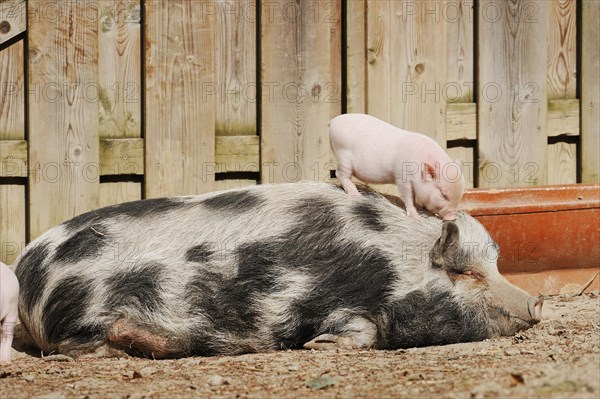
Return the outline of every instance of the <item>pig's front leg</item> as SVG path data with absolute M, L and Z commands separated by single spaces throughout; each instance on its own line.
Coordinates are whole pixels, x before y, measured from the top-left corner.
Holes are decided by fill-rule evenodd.
M 360 316 L 341 322 L 341 325 L 337 325 L 335 329 L 340 330 L 340 335 L 326 333 L 318 336 L 304 344 L 304 348 L 308 349 L 325 350 L 330 350 L 342 348 L 346 349 L 365 348 L 369 348 L 373 346 L 377 339 L 377 328 L 373 322 Z
M 413 218 L 417 219 L 421 218 L 415 206 L 414 199 L 414 191 L 412 185 L 410 181 L 404 181 L 396 180 L 396 184 L 398 189 L 400 198 L 403 200 L 406 209 L 407 215 Z

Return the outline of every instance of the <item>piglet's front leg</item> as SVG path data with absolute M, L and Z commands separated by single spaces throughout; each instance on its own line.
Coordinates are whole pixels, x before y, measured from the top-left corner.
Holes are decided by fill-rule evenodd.
M 409 180 L 405 182 L 397 180 L 396 183 L 399 193 L 400 198 L 401 198 L 405 205 L 407 215 L 413 218 L 417 219 L 421 218 L 415 206 L 414 197 L 414 191 Z

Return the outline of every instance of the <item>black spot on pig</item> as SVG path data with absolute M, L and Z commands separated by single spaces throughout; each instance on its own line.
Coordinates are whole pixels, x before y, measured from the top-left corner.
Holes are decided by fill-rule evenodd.
M 296 301 L 290 306 L 291 319 L 300 321 L 300 325 L 292 326 L 285 324 L 275 327 L 274 335 L 277 341 L 288 347 L 299 347 L 314 337 L 321 322 L 336 309 L 343 308 L 362 313 L 374 314 L 378 312 L 393 289 L 391 285 L 397 278 L 392 262 L 380 250 L 357 243 L 339 241 L 338 236 L 342 223 L 332 204 L 318 199 L 313 199 L 297 211 L 299 217 L 294 227 L 276 243 L 280 246 L 272 251 L 278 254 L 280 266 L 295 270 L 304 270 L 309 275 L 314 277 L 315 285 L 303 298 Z
M 274 248 L 267 242 L 255 242 L 240 246 L 235 253 L 237 261 L 237 274 L 231 278 L 226 278 L 221 274 L 203 271 L 189 281 L 186 288 L 186 293 L 191 313 L 209 316 L 213 324 L 212 328 L 223 333 L 228 332 L 233 332 L 237 334 L 246 334 L 257 329 L 261 310 L 255 302 L 258 297 L 273 290 L 274 282 L 276 277 L 274 265 L 278 258 Z M 200 332 L 200 335 L 194 338 L 192 353 L 198 355 L 207 355 L 219 353 L 218 347 L 220 343 L 214 333 L 208 341 L 203 340 L 204 333 Z
M 161 295 L 161 272 L 167 267 L 157 262 L 149 263 L 133 270 L 128 270 L 119 272 L 107 279 L 107 297 L 106 304 L 107 308 L 112 309 L 120 307 L 129 308 L 140 308 L 150 312 L 155 312 L 163 307 L 163 301 Z
M 96 225 L 87 227 L 77 232 L 63 242 L 57 247 L 52 262 L 74 263 L 78 261 L 90 258 L 97 258 L 100 254 L 100 250 L 105 246 L 107 239 L 105 226 L 101 224 L 94 224 Z
M 213 196 L 201 202 L 206 206 L 214 210 L 218 210 L 232 212 L 243 212 L 255 209 L 264 203 L 264 198 L 257 194 L 249 191 L 243 190 L 245 191 L 233 191 L 227 192 Z
M 328 242 L 324 240 L 334 239 L 343 228 L 343 224 L 335 209 L 335 204 L 323 198 L 315 197 L 300 201 L 298 204 L 294 204 L 295 208 L 293 212 L 297 215 L 297 219 L 294 224 L 294 228 L 291 233 L 294 235 L 289 238 L 298 246 L 292 250 L 297 249 L 303 251 L 322 251 L 321 247 Z
M 86 310 L 90 304 L 92 289 L 90 282 L 76 276 L 72 276 L 61 280 L 52 291 L 48 297 L 42 318 L 47 339 L 50 344 L 54 344 L 61 343 L 67 340 L 76 343 L 89 345 L 95 342 L 100 342 L 104 340 L 106 336 L 106 328 L 99 325 L 89 325 L 82 323 Z
M 47 243 L 40 243 L 28 250 L 20 260 L 16 269 L 16 275 L 18 279 L 20 287 L 20 301 L 24 306 L 25 311 L 29 313 L 36 304 L 47 285 L 48 277 L 48 272 L 44 264 L 49 252 Z
M 126 216 L 136 218 L 157 215 L 179 208 L 194 205 L 193 203 L 189 203 L 176 198 L 157 198 L 155 199 L 148 199 L 123 203 L 102 208 L 79 215 L 63 223 L 66 228 L 71 231 L 77 230 L 93 222 L 99 221 L 112 218 L 119 216 Z
M 488 338 L 488 328 L 481 316 L 481 312 L 468 307 L 454 299 L 451 292 L 430 287 L 425 291 L 414 291 L 393 303 L 386 306 L 388 312 L 393 315 L 393 321 L 389 328 L 382 328 L 386 335 L 379 337 L 378 349 L 393 348 L 405 348 L 454 343 L 478 341 Z
M 373 248 L 364 248 L 357 244 L 338 245 L 325 246 L 323 253 L 313 253 L 306 251 L 303 255 L 297 252 L 295 260 L 290 258 L 283 261 L 293 265 L 292 267 L 312 269 L 310 275 L 315 275 L 316 284 L 303 298 L 296 301 L 288 310 L 295 320 L 299 320 L 300 324 L 295 328 L 285 324 L 275 327 L 275 338 L 289 348 L 301 347 L 305 343 L 319 334 L 328 331 L 317 331 L 320 324 L 330 314 L 341 307 L 357 314 L 376 314 L 380 311 L 392 289 L 391 285 L 396 278 L 389 259 L 378 250 Z
M 185 257 L 186 261 L 190 262 L 203 263 L 208 262 L 210 258 L 215 252 L 211 247 L 213 247 L 213 245 L 206 243 L 205 243 L 189 248 L 186 252 Z
M 365 227 L 375 231 L 380 232 L 385 230 L 386 226 L 383 220 L 383 217 L 381 211 L 377 207 L 370 203 L 360 202 L 362 203 L 358 203 L 352 207 L 352 213 Z
M 273 327 L 273 338 L 278 344 L 288 347 L 299 347 L 314 337 L 324 319 L 332 312 L 341 308 L 354 310 L 361 315 L 379 311 L 392 290 L 391 284 L 396 280 L 395 271 L 389 259 L 378 249 L 351 242 L 342 242 L 338 239 L 343 223 L 332 202 L 323 198 L 315 197 L 293 204 L 293 212 L 295 219 L 291 229 L 279 237 L 243 245 L 236 250 L 238 274 L 230 279 L 225 279 L 222 275 L 201 273 L 188 283 L 186 295 L 189 300 L 190 308 L 210 318 L 216 331 L 229 331 L 242 336 L 250 334 L 258 328 L 260 310 L 257 301 L 287 288 L 276 285 L 278 273 L 285 274 L 288 269 L 309 275 L 315 283 L 302 298 L 293 301 L 288 307 L 289 321 Z M 218 354 L 220 343 L 215 334 L 208 336 L 199 331 L 199 335 L 194 338 L 193 354 L 203 355 Z
M 263 293 L 272 288 L 274 281 L 274 270 L 273 266 L 276 264 L 279 255 L 276 248 L 268 242 L 259 241 L 245 244 L 238 247 L 236 251 L 238 266 L 237 274 L 229 283 L 245 287 L 248 294 Z

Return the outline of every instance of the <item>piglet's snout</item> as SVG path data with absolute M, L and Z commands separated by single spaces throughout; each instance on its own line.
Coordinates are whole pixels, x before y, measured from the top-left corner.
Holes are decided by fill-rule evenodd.
M 529 313 L 531 317 L 532 324 L 536 324 L 540 322 L 542 318 L 542 314 L 543 298 L 541 297 L 528 297 L 528 305 Z

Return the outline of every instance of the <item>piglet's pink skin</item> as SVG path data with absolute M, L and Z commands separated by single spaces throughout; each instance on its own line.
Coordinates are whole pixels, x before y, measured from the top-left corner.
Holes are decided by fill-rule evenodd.
M 353 195 L 360 195 L 350 177 L 354 176 L 366 183 L 385 184 L 396 184 L 401 198 L 405 202 L 407 214 L 415 218 L 419 217 L 415 204 L 419 205 L 447 220 L 454 220 L 459 203 L 464 191 L 464 179 L 462 174 L 460 161 L 452 161 L 443 149 L 431 138 L 422 134 L 402 130 L 375 117 L 364 114 L 345 114 L 332 119 L 329 124 L 331 146 L 338 160 L 337 177 L 347 193 Z
M 16 325 L 18 317 L 18 307 L 19 285 L 17 278 L 11 269 L 5 264 L 0 261 L 0 325 L 1 329 L 0 346 L 0 363 L 8 363 L 11 359 L 11 349 L 15 325 Z

